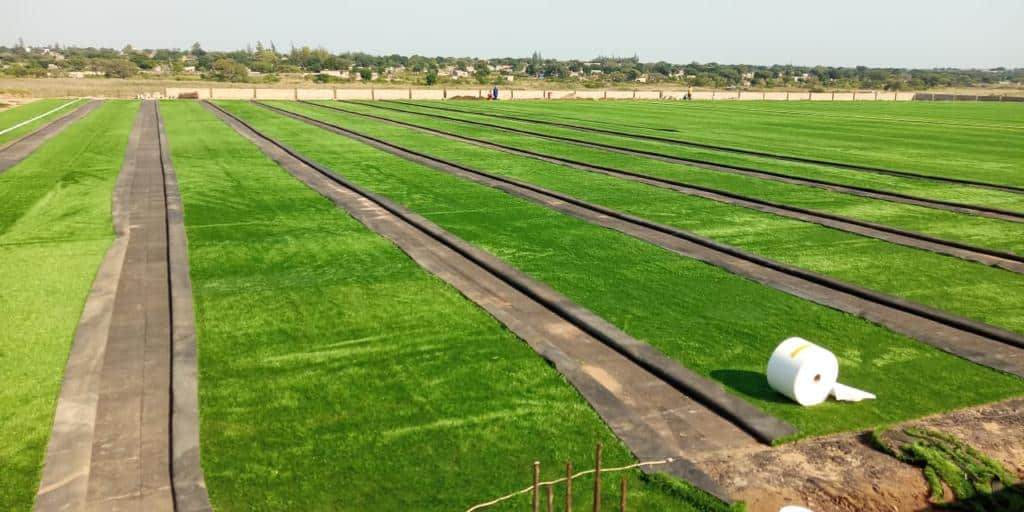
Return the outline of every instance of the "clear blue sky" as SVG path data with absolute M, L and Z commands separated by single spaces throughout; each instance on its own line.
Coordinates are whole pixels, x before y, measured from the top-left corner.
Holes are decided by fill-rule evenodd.
M 20 35 L 29 45 L 49 43 L 117 47 L 130 43 L 138 48 L 185 47 L 198 40 L 206 49 L 238 49 L 259 40 L 274 41 L 279 49 L 305 45 L 339 51 L 480 57 L 527 56 L 536 50 L 548 57 L 585 59 L 599 55 L 638 56 L 645 61 L 748 63 L 752 64 L 851 65 L 915 67 L 1024 67 L 1024 0 L 850 0 L 839 2 L 824 0 L 701 0 L 651 1 L 503 0 L 493 1 L 415 0 L 316 0 L 250 1 L 186 0 L 146 2 L 123 0 L 5 0 L 0 19 L 0 44 L 11 46 Z

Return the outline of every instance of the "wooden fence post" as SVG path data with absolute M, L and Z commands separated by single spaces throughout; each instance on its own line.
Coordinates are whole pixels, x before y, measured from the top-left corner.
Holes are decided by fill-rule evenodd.
M 566 489 L 565 508 L 566 512 L 571 512 L 572 508 L 572 490 L 573 470 L 573 466 L 571 462 L 566 463 Z
M 375 100 L 375 92 L 373 87 L 371 87 L 371 101 Z
M 533 478 L 532 501 L 532 508 L 533 512 L 539 512 L 539 503 L 540 498 L 539 491 L 539 484 L 540 462 L 535 460 L 533 470 Z
M 408 99 L 411 100 L 413 99 L 413 95 L 412 88 L 409 88 L 408 93 Z
M 627 504 L 627 479 L 624 475 L 621 480 L 620 489 L 620 495 L 619 512 L 626 512 Z
M 554 496 L 553 488 L 555 484 L 550 484 L 546 486 L 547 495 L 546 493 L 546 501 L 547 505 L 546 510 L 548 512 L 553 512 Z
M 593 504 L 593 512 L 600 512 L 601 506 L 601 479 L 602 457 L 603 446 L 600 442 L 596 444 L 595 465 L 594 489 Z

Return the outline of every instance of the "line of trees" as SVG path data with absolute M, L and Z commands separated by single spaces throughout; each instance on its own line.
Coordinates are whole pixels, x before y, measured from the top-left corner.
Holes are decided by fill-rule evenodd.
M 66 76 L 75 72 L 85 76 L 128 78 L 140 75 L 187 78 L 200 77 L 213 80 L 239 82 L 276 81 L 280 75 L 302 76 L 315 81 L 380 80 L 431 85 L 459 80 L 473 80 L 482 84 L 503 80 L 541 80 L 587 87 L 600 87 L 617 84 L 658 83 L 714 88 L 745 87 L 758 88 L 791 87 L 810 89 L 905 89 L 920 90 L 938 87 L 1017 85 L 1024 83 L 1024 69 L 919 69 L 777 65 L 767 66 L 742 64 L 643 62 L 637 57 L 599 57 L 588 61 L 549 59 L 534 51 L 530 57 L 486 59 L 392 55 L 374 55 L 358 52 L 334 53 L 322 48 L 293 47 L 287 52 L 279 51 L 273 42 L 260 42 L 235 51 L 205 51 L 198 42 L 187 49 L 136 49 L 129 45 L 121 49 L 65 47 L 55 43 L 44 47 L 28 47 L 20 40 L 12 47 L 0 47 L 0 74 L 19 77 Z

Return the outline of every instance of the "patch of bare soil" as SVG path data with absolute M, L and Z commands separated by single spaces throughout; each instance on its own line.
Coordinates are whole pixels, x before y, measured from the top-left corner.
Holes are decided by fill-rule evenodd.
M 781 446 L 697 454 L 691 459 L 734 497 L 746 501 L 751 512 L 775 512 L 783 505 L 802 505 L 818 512 L 894 512 L 932 510 L 928 500 L 928 487 L 920 468 L 905 464 L 872 448 L 868 432 L 810 439 Z M 1020 478 L 1024 476 L 1024 398 L 942 414 L 901 424 L 896 427 L 921 427 L 951 434 L 996 460 Z
M 0 111 L 2 111 L 35 101 L 37 99 L 33 98 L 14 96 L 6 96 L 0 95 Z

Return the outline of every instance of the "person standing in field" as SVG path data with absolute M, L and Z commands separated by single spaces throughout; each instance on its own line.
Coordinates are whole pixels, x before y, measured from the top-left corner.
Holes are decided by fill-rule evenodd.
M 499 90 L 497 86 L 494 86 L 492 91 L 492 95 L 491 95 L 493 100 L 498 100 L 498 94 Z

